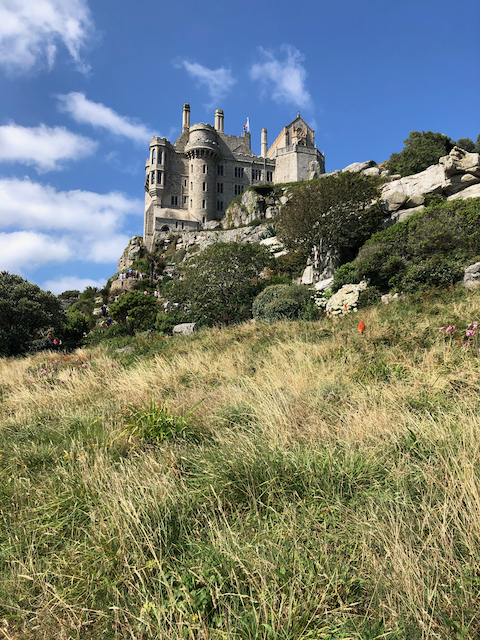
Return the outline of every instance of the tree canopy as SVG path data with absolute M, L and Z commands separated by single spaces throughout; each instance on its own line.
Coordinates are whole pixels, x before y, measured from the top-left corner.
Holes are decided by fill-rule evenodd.
M 449 154 L 456 143 L 444 134 L 430 131 L 424 132 L 412 131 L 404 142 L 404 149 L 399 153 L 393 153 L 390 157 L 387 166 L 390 173 L 405 176 L 421 172 L 430 166 L 438 163 L 439 158 Z
M 202 252 L 193 256 L 179 269 L 183 279 L 172 283 L 171 298 L 188 310 L 192 320 L 205 324 L 230 323 L 244 320 L 250 317 L 252 302 L 263 286 L 258 280 L 261 273 L 272 259 L 268 250 L 258 244 L 240 244 L 233 242 L 212 244 Z
M 60 330 L 65 317 L 60 300 L 50 292 L 45 292 L 37 286 L 17 275 L 4 271 L 0 275 L 0 356 L 13 356 L 26 352 L 31 346 L 34 341 L 40 337 L 40 331 L 49 329 Z
M 359 247 L 380 227 L 383 216 L 379 206 L 371 204 L 378 196 L 377 181 L 373 178 L 356 173 L 346 172 L 335 176 L 328 176 L 317 181 L 303 184 L 295 190 L 293 196 L 276 217 L 276 226 L 278 235 L 288 250 L 304 250 L 309 254 L 315 245 L 339 254 L 347 254 Z

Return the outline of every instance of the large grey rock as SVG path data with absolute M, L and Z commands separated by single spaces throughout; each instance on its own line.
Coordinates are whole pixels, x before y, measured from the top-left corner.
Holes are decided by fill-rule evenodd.
M 372 159 L 371 161 L 361 162 L 356 162 L 349 165 L 342 170 L 342 172 L 348 172 L 357 173 L 365 170 L 376 165 L 376 164 Z
M 394 193 L 401 193 L 408 197 L 419 195 L 432 194 L 438 194 L 442 193 L 442 188 L 445 178 L 444 170 L 442 165 L 436 164 L 417 174 L 398 179 L 388 183 L 383 187 L 381 197 L 382 201 L 388 202 Z
M 381 170 L 378 167 L 374 166 L 376 167 L 371 167 L 366 169 L 362 171 L 363 174 L 367 176 L 372 176 L 376 177 L 380 175 L 381 174 Z
M 480 283 L 480 262 L 478 262 L 469 266 L 468 266 L 465 272 L 463 280 L 464 284 L 469 288 L 477 287 Z
M 440 158 L 439 163 L 444 167 L 445 177 L 448 178 L 457 174 L 468 173 L 480 177 L 480 154 L 468 152 L 456 146 L 455 146 L 448 156 Z
M 392 214 L 391 219 L 392 222 L 401 222 L 405 220 L 409 217 L 416 213 L 424 210 L 426 206 L 422 205 L 421 206 L 410 208 L 399 210 Z
M 197 323 L 193 322 L 194 323 L 184 323 L 173 326 L 173 335 L 189 335 L 194 332 L 198 331 L 198 327 Z
M 326 306 L 326 313 L 332 315 L 338 315 L 357 310 L 357 305 L 360 292 L 366 289 L 368 284 L 365 280 L 357 284 L 346 284 L 328 299 Z
M 452 175 L 449 179 L 444 182 L 442 186 L 444 191 L 446 195 L 451 195 L 462 191 L 470 186 L 480 183 L 480 178 L 474 175 L 469 173 L 461 174 Z
M 385 208 L 387 212 L 391 213 L 395 212 L 401 208 L 403 204 L 407 202 L 408 196 L 401 191 L 392 191 L 382 198 L 384 203 Z
M 463 190 L 448 197 L 447 200 L 461 199 L 474 198 L 480 197 L 480 183 L 468 187 Z
M 308 285 L 312 285 L 314 282 L 314 269 L 313 265 L 307 265 L 307 266 L 304 271 L 301 278 L 301 284 Z

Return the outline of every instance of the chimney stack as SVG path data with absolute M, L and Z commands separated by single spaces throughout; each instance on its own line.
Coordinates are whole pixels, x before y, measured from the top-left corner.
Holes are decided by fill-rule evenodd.
M 267 140 L 267 130 L 266 128 L 262 128 L 261 133 L 261 157 L 262 157 L 266 158 L 267 156 L 268 147 Z
M 216 109 L 215 114 L 215 130 L 223 133 L 224 131 L 224 114 L 223 110 Z
M 182 130 L 184 131 L 188 131 L 190 126 L 190 106 L 188 103 L 184 103 L 183 108 L 183 115 Z

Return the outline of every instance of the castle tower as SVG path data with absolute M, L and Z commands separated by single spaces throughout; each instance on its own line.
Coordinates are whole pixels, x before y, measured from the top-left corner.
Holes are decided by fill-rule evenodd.
M 189 178 L 188 211 L 200 224 L 216 219 L 216 169 L 220 154 L 219 147 L 217 142 L 215 129 L 209 124 L 200 123 L 192 126 L 189 132 L 189 140 L 185 147 L 185 154 L 188 159 Z
M 268 149 L 267 136 L 267 130 L 266 128 L 262 128 L 261 133 L 261 157 L 266 158 L 267 156 Z

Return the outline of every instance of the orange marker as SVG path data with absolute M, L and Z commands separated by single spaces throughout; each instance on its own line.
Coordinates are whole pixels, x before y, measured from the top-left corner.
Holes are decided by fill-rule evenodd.
M 362 335 L 365 331 L 366 329 L 366 326 L 363 320 L 359 323 L 358 328 L 359 331 Z

